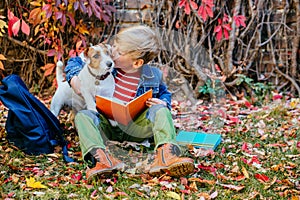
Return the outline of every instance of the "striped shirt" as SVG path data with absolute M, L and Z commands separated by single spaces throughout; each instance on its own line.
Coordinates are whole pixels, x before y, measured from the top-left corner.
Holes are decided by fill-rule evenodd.
M 115 87 L 114 98 L 115 98 L 125 103 L 129 102 L 130 101 L 134 98 L 136 94 L 137 88 L 140 78 L 140 71 L 132 73 L 126 73 L 120 69 L 118 69 L 117 72 L 117 74 L 115 78 Z

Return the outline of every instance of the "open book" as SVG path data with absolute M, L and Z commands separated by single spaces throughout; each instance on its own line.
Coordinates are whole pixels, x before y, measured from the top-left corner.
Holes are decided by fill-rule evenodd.
M 200 132 L 196 132 L 180 131 L 176 137 L 176 140 L 178 144 L 185 145 L 189 144 L 194 146 L 196 148 L 200 148 L 211 149 L 215 150 L 217 147 L 221 142 L 221 135 L 219 134 L 206 133 Z
M 96 96 L 96 106 L 99 112 L 108 118 L 116 121 L 121 124 L 126 125 L 136 117 L 136 116 L 147 108 L 146 103 L 147 99 L 152 98 L 152 90 L 149 90 L 140 96 L 125 104 L 117 101 L 113 99 L 97 95 Z

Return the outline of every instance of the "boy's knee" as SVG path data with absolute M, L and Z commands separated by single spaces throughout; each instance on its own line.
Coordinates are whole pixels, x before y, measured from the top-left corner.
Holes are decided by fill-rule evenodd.
M 146 117 L 152 122 L 156 121 L 155 120 L 156 115 L 158 114 L 163 115 L 161 114 L 166 114 L 170 112 L 168 108 L 161 104 L 157 104 L 159 105 L 154 105 L 149 108 L 148 112 Z
M 75 117 L 75 123 L 85 118 L 89 118 L 93 121 L 95 125 L 98 125 L 100 122 L 99 117 L 99 113 L 91 110 L 82 110 L 78 112 Z

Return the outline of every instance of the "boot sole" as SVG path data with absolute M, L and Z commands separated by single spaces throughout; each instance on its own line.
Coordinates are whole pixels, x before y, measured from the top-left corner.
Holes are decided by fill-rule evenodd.
M 149 173 L 150 175 L 155 176 L 159 176 L 165 173 L 169 175 L 169 176 L 180 177 L 185 176 L 189 174 L 193 173 L 194 169 L 194 163 L 190 162 L 183 162 L 179 163 L 174 163 L 174 164 L 167 167 L 158 167 L 150 170 Z
M 90 181 L 95 180 L 101 179 L 101 177 L 105 178 L 112 174 L 113 173 L 121 170 L 124 169 L 125 165 L 124 163 L 119 163 L 119 164 L 115 166 L 112 168 L 101 170 L 96 171 L 90 174 L 90 175 L 87 179 L 88 182 L 92 182 Z

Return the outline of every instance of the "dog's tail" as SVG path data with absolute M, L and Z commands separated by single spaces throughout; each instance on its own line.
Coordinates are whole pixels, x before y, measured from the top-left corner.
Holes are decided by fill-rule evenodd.
M 59 60 L 56 64 L 56 76 L 57 84 L 59 84 L 65 80 L 65 78 L 63 74 L 63 69 L 64 65 L 62 61 Z

